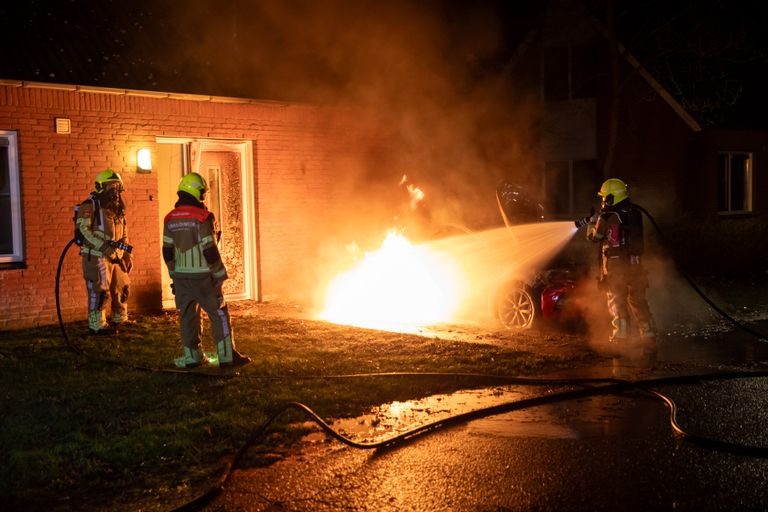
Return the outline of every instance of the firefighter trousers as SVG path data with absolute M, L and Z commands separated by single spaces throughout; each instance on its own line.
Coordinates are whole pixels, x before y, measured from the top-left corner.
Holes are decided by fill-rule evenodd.
M 118 324 L 128 320 L 128 309 L 127 304 L 130 286 L 130 279 L 128 275 L 118 263 L 114 263 L 104 258 L 85 254 L 82 259 L 83 273 L 88 295 L 88 314 L 89 328 L 96 330 L 102 329 L 108 326 L 108 314 L 111 313 L 111 322 Z
M 647 273 L 641 265 L 632 265 L 627 262 L 621 261 L 609 266 L 606 276 L 608 287 L 607 294 L 608 308 L 611 315 L 613 328 L 612 339 L 627 337 L 630 312 L 634 318 L 640 331 L 642 337 L 653 337 L 655 333 L 654 322 L 646 296 L 648 285 Z
M 214 347 L 224 340 L 232 340 L 232 333 L 230 316 L 220 288 L 216 285 L 211 277 L 207 275 L 201 279 L 185 278 L 174 278 L 175 302 L 180 315 L 180 325 L 181 337 L 183 346 L 192 349 L 200 349 L 202 331 L 201 310 L 205 311 L 211 323 L 211 330 L 214 341 Z

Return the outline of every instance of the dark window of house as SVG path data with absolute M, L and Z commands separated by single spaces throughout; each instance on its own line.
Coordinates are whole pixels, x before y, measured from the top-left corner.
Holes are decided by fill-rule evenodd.
M 544 48 L 544 63 L 543 84 L 545 100 L 558 101 L 572 99 L 595 97 L 597 92 L 597 74 L 599 66 L 599 57 L 597 44 L 591 43 L 569 46 Z
M 544 95 L 546 100 L 564 100 L 568 99 L 569 87 L 569 48 L 565 46 L 563 47 L 553 47 L 545 48 L 544 53 L 544 68 L 543 79 Z
M 17 143 L 17 137 L 16 132 L 0 130 L 0 263 L 20 262 L 23 258 L 22 245 L 21 199 L 20 194 Z
M 748 212 L 752 210 L 752 153 L 740 152 L 722 152 L 718 154 L 717 167 L 718 200 L 717 206 L 720 213 L 738 212 Z
M 598 167 L 597 160 L 580 160 L 572 162 L 573 188 L 573 208 L 570 213 L 581 215 L 589 212 L 591 208 L 595 206 L 597 202 L 597 193 L 603 181 L 602 171 Z
M 602 174 L 598 168 L 596 160 L 576 160 L 572 161 L 547 162 L 545 168 L 545 187 L 549 201 L 549 213 L 557 215 L 585 215 L 596 203 L 596 194 L 602 182 Z
M 596 44 L 583 44 L 572 47 L 571 82 L 570 98 L 574 99 L 581 98 L 591 98 L 597 96 L 597 90 L 598 52 L 598 48 Z
M 561 214 L 570 213 L 570 162 L 566 161 L 558 162 L 547 162 L 545 166 L 545 188 L 548 200 L 548 209 L 551 214 Z

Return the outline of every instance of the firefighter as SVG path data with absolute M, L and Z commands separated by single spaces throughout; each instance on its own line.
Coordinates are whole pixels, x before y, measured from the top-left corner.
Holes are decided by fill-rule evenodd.
M 229 312 L 223 297 L 222 286 L 228 276 L 217 246 L 216 233 L 216 222 L 213 215 L 203 203 L 208 187 L 204 178 L 195 172 L 182 177 L 178 187 L 178 201 L 172 211 L 165 216 L 164 223 L 162 255 L 171 276 L 176 306 L 180 313 L 180 328 L 184 354 L 175 360 L 176 366 L 184 368 L 192 368 L 209 362 L 201 347 L 201 309 L 205 310 L 210 321 L 220 366 L 241 366 L 250 362 L 249 358 L 242 355 L 235 348 Z
M 647 273 L 641 262 L 644 248 L 642 213 L 630 200 L 626 183 L 619 179 L 611 178 L 603 183 L 597 195 L 602 198 L 601 211 L 589 219 L 587 223 L 586 235 L 588 240 L 601 244 L 601 272 L 599 280 L 600 287 L 606 291 L 609 312 L 612 318 L 612 332 L 609 341 L 617 343 L 626 342 L 629 336 L 629 315 L 631 311 L 636 322 L 642 339 L 647 342 L 649 348 L 655 346 L 655 325 L 646 297 L 648 285 Z
M 121 195 L 124 191 L 123 182 L 119 174 L 110 168 L 97 173 L 95 180 L 95 189 L 77 210 L 76 221 L 76 239 L 81 246 L 83 276 L 85 280 L 88 294 L 88 313 L 89 333 L 96 335 L 113 334 L 114 328 L 128 323 L 127 299 L 129 295 L 130 285 L 129 274 L 132 268 L 132 263 L 125 212 L 125 206 Z

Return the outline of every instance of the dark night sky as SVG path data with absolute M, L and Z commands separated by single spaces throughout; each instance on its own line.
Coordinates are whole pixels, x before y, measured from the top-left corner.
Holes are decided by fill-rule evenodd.
M 0 2 L 0 19 L 11 29 L 0 32 L 4 55 L 0 62 L 0 78 L 274 100 L 356 104 L 376 110 L 400 142 L 385 164 L 400 175 L 407 174 L 437 197 L 445 197 L 445 218 L 453 218 L 454 210 L 462 210 L 464 224 L 472 226 L 470 214 L 480 223 L 499 216 L 488 194 L 502 178 L 526 185 L 539 179 L 532 149 L 539 134 L 539 91 L 520 87 L 520 77 L 508 72 L 522 41 L 540 22 L 547 5 L 578 0 L 489 0 L 482 2 L 455 0 L 87 0 Z M 703 125 L 765 129 L 768 106 L 765 96 L 766 34 L 763 25 L 768 9 L 762 3 L 734 0 L 613 0 L 618 37 Z M 580 0 L 599 20 L 607 24 L 606 0 Z M 462 204 L 487 205 L 487 211 L 463 212 Z
M 450 74 L 459 82 L 476 71 L 477 65 L 504 61 L 515 46 L 518 28 L 530 24 L 530 13 L 537 8 L 520 1 L 513 16 L 509 16 L 510 3 L 488 2 L 469 8 L 467 2 L 454 1 L 310 1 L 192 0 L 184 3 L 171 0 L 63 0 L 56 2 L 29 0 L 22 2 L 3 2 L 0 13 L 6 27 L 14 27 L 0 35 L 6 48 L 16 49 L 5 54 L 0 65 L 1 78 L 276 99 L 322 99 L 387 73 L 386 66 L 398 67 L 397 61 L 411 60 L 412 65 Z
M 351 100 L 382 93 L 389 102 L 410 94 L 432 94 L 434 88 L 451 87 L 457 95 L 499 75 L 542 9 L 544 2 L 520 0 L 473 2 L 454 0 L 387 1 L 359 0 L 191 0 L 184 2 L 169 0 L 56 0 L 0 3 L 0 16 L 6 29 L 0 35 L 5 52 L 0 67 L 0 78 L 284 100 L 326 101 Z M 705 0 L 612 0 L 620 39 L 672 92 L 703 112 L 739 92 L 739 103 L 731 112 L 743 118 L 765 106 L 766 31 L 763 26 L 768 16 L 768 2 Z M 600 19 L 605 19 L 607 0 L 582 0 Z

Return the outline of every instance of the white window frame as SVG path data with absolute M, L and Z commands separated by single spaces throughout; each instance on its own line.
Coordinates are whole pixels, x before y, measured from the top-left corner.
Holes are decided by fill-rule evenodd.
M 0 254 L 0 264 L 5 263 L 14 263 L 23 262 L 24 257 L 23 248 L 23 239 L 22 204 L 20 182 L 18 144 L 18 134 L 16 131 L 0 130 L 0 144 L 8 147 L 8 164 L 11 206 L 12 253 L 4 253 Z
M 724 210 L 720 210 L 718 204 L 718 213 L 723 215 L 747 213 L 751 213 L 753 209 L 753 153 L 744 151 L 719 151 L 718 156 L 726 156 L 726 188 L 725 193 L 726 205 Z M 734 209 L 731 203 L 731 190 L 732 184 L 731 167 L 732 157 L 736 155 L 746 156 L 747 168 L 745 169 L 744 184 L 746 209 Z M 718 185 L 718 194 L 722 193 Z

